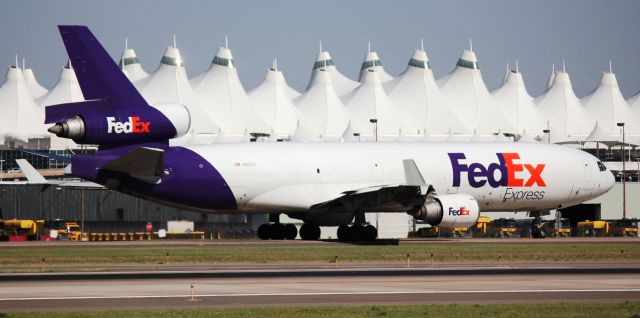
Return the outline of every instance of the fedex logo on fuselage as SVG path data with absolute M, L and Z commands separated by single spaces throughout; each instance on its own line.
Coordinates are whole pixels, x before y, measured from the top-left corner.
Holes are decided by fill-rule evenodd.
M 459 211 L 451 207 L 449 207 L 449 211 L 448 211 L 450 216 L 470 216 L 470 210 L 465 207 L 460 207 Z
M 535 185 L 545 188 L 546 184 L 542 176 L 542 172 L 547 164 L 535 164 L 521 163 L 519 153 L 496 153 L 498 159 L 497 163 L 491 163 L 487 166 L 480 163 L 463 163 L 466 158 L 465 153 L 448 153 L 451 162 L 453 173 L 453 187 L 459 187 L 461 183 L 462 174 L 466 172 L 469 185 L 474 188 L 479 188 L 488 183 L 492 188 L 505 187 L 531 187 Z
M 123 133 L 150 133 L 150 122 L 146 122 L 140 121 L 140 116 L 132 116 L 128 118 L 128 122 L 120 122 L 116 121 L 115 117 L 106 117 L 107 121 L 107 133 L 114 133 L 118 134 Z

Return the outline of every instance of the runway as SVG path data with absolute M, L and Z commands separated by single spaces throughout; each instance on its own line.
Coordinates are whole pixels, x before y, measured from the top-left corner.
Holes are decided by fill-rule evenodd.
M 187 271 L 155 273 L 146 272 L 114 273 L 94 273 L 64 277 L 64 274 L 15 274 L 15 281 L 5 276 L 0 283 L 0 312 L 32 310 L 74 310 L 97 309 L 153 308 L 268 306 L 334 305 L 347 304 L 417 304 L 559 302 L 568 301 L 611 301 L 640 300 L 640 267 L 627 266 L 619 267 L 602 265 L 598 267 L 544 266 L 511 268 L 505 267 L 461 268 L 456 269 L 370 268 L 286 270 L 250 270 Z M 193 284 L 194 300 L 191 300 L 191 284 Z M 20 279 L 26 276 L 32 279 Z

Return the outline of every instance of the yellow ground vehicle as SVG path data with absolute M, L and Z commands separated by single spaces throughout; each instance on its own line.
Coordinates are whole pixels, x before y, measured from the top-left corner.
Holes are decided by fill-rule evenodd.
M 576 230 L 577 236 L 596 236 L 600 237 L 609 235 L 610 227 L 610 222 L 602 220 L 598 220 L 594 221 L 585 220 L 577 223 L 577 227 Z
M 555 237 L 567 237 L 571 236 L 571 229 L 569 219 L 563 218 L 558 221 L 556 220 L 552 220 L 545 222 L 544 228 L 547 235 Z
M 40 237 L 39 236 L 43 231 L 44 220 L 22 220 L 13 219 L 9 220 L 5 220 L 1 221 L 2 225 L 2 229 L 6 236 L 26 236 L 27 239 L 36 240 Z
M 489 235 L 489 230 L 491 222 L 491 221 L 490 217 L 480 216 L 477 221 L 476 225 L 471 228 L 473 233 L 472 232 L 473 237 L 488 237 Z
M 80 240 L 81 231 L 80 227 L 77 222 L 73 221 L 66 221 L 57 219 L 55 220 L 49 220 L 45 222 L 45 227 L 48 231 L 55 230 L 58 232 L 58 239 Z
M 508 219 L 500 218 L 502 219 L 497 219 L 491 222 L 490 227 L 490 237 L 512 237 L 516 234 L 517 230 L 516 223 L 514 219 Z
M 621 219 L 619 220 L 615 220 L 610 222 L 610 230 L 609 234 L 613 236 L 636 237 L 638 236 L 638 219 Z

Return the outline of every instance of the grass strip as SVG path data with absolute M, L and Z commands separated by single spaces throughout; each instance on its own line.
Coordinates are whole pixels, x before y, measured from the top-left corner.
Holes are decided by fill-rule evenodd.
M 306 246 L 275 246 L 271 245 L 237 246 L 217 246 L 213 245 L 195 246 L 156 247 L 143 245 L 118 247 L 108 246 L 86 246 L 80 245 L 27 248 L 15 247 L 1 247 L 0 252 L 0 265 L 68 264 L 146 264 L 177 263 L 237 264 L 334 262 L 336 255 L 343 262 L 404 262 L 408 253 L 413 262 L 429 262 L 432 254 L 435 262 L 593 262 L 601 261 L 640 262 L 640 244 L 633 242 L 599 243 L 587 242 L 546 244 L 542 243 L 521 243 L 503 244 L 497 243 L 475 244 L 412 244 L 393 246 L 366 246 L 346 245 Z
M 567 318 L 578 317 L 582 318 L 595 317 L 640 317 L 640 302 L 622 302 L 620 303 L 566 303 L 544 304 L 492 304 L 462 305 L 458 304 L 444 305 L 387 305 L 365 306 L 299 307 L 271 307 L 237 308 L 159 309 L 148 310 L 86 311 L 45 312 L 22 312 L 0 313 L 2 318 L 41 317 L 53 318 L 60 317 L 91 317 L 100 318 L 123 317 L 133 318 L 180 317 L 210 317 L 243 318 L 249 317 L 274 318 L 291 317 L 302 318 L 311 317 L 334 318 L 365 317 L 400 317 L 404 318 L 425 317 L 457 318 L 462 317 L 508 317 L 512 318 L 527 317 L 556 317 Z

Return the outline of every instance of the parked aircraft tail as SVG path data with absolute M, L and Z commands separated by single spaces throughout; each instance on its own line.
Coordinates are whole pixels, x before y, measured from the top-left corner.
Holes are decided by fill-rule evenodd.
M 173 104 L 149 105 L 112 59 L 100 43 L 86 26 L 59 26 L 59 30 L 86 101 L 47 106 L 45 123 L 55 123 L 48 130 L 61 138 L 68 138 L 82 144 L 97 144 L 103 149 L 127 145 L 153 142 L 158 143 L 168 143 L 169 139 L 182 136 L 188 131 L 190 123 L 190 114 L 183 105 Z

